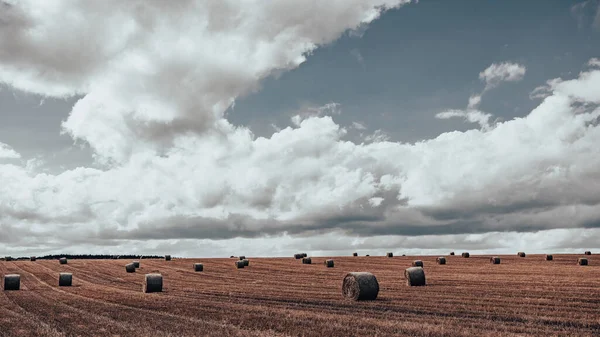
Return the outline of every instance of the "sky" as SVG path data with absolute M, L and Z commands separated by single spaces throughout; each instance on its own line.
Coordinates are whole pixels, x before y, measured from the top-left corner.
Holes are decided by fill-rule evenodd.
M 600 1 L 541 0 L 537 1 L 352 0 L 267 2 L 258 0 L 182 1 L 68 1 L 0 0 L 0 254 L 22 256 L 54 253 L 163 254 L 192 257 L 289 256 L 300 251 L 316 256 L 358 254 L 445 254 L 451 251 L 493 254 L 572 252 L 600 249 L 600 127 Z

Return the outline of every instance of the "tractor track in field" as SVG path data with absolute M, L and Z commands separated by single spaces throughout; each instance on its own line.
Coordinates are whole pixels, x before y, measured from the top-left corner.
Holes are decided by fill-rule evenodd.
M 62 297 L 62 301 L 68 302 L 70 306 L 75 306 L 82 307 L 81 313 L 93 317 L 103 316 L 102 313 L 108 312 L 113 313 L 113 317 L 104 317 L 109 320 L 103 321 L 109 326 L 123 326 L 127 329 L 125 336 L 134 335 L 145 336 L 152 335 L 156 336 L 169 335 L 169 331 L 161 331 L 166 321 L 170 322 L 175 326 L 189 326 L 194 324 L 199 327 L 192 332 L 195 334 L 201 331 L 211 331 L 200 329 L 203 328 L 207 329 L 216 327 L 225 330 L 231 330 L 225 335 L 232 336 L 237 335 L 234 328 L 224 327 L 222 323 L 208 321 L 204 321 L 200 319 L 172 314 L 162 311 L 158 311 L 116 302 L 112 300 L 104 300 L 86 296 L 63 290 L 44 281 L 25 269 L 20 269 L 24 272 L 30 275 L 40 284 L 59 294 L 76 299 L 75 301 Z M 145 327 L 138 321 L 131 319 L 131 318 L 140 316 L 153 317 L 156 324 L 150 328 Z M 116 291 L 119 295 L 126 296 L 132 294 L 139 295 L 138 293 L 117 288 L 111 288 L 108 292 L 114 295 Z M 93 287 L 95 293 L 98 289 L 94 283 L 80 279 L 76 279 L 73 284 L 80 283 Z M 44 269 L 56 274 L 56 281 L 59 272 L 45 266 L 40 266 Z M 93 307 L 99 307 L 102 309 L 96 312 L 86 311 Z M 135 326 L 131 328 L 124 325 L 124 323 Z M 121 322 L 123 316 L 127 318 Z M 107 335 L 114 336 L 113 332 Z M 69 271 L 75 271 L 72 269 L 66 269 Z M 107 292 L 104 288 L 102 292 Z M 56 299 L 61 301 L 61 297 Z M 110 306 L 111 310 L 106 309 Z
M 239 270 L 234 267 L 234 259 L 176 259 L 169 261 L 141 259 L 141 268 L 134 273 L 125 273 L 126 260 L 70 260 L 67 265 L 59 265 L 58 261 L 36 261 L 0 262 L 0 274 L 19 273 L 22 278 L 22 290 L 0 294 L 0 336 L 195 336 L 474 336 L 562 336 L 567 335 L 592 336 L 600 334 L 600 263 L 591 255 L 589 267 L 575 266 L 577 255 L 555 255 L 555 261 L 542 261 L 543 255 L 529 255 L 525 258 L 503 255 L 501 265 L 490 265 L 487 256 L 449 256 L 447 266 L 436 265 L 434 256 L 412 257 L 334 257 L 335 268 L 326 268 L 321 262 L 327 258 L 313 258 L 316 264 L 306 265 L 292 258 L 250 258 L 250 266 Z M 378 300 L 370 302 L 353 302 L 342 299 L 340 289 L 343 276 L 350 271 L 370 271 L 376 275 L 381 285 Z M 427 287 L 407 287 L 401 273 L 416 259 L 423 259 L 428 283 Z M 163 293 L 142 294 L 143 273 L 160 272 L 164 278 Z M 58 273 L 73 272 L 73 287 L 58 287 Z M 203 262 L 204 272 L 195 272 L 192 268 L 194 262 Z

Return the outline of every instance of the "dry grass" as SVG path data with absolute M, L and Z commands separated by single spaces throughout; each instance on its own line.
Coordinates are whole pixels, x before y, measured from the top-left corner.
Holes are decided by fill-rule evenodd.
M 344 278 L 342 284 L 342 293 L 343 297 L 354 301 L 363 300 L 376 300 L 380 288 L 376 276 L 368 272 L 350 272 Z
M 408 286 L 425 286 L 426 284 L 426 280 L 425 273 L 423 268 L 419 266 L 420 267 L 411 267 L 406 269 L 405 271 L 405 275 L 406 281 Z
M 136 269 L 134 264 L 132 263 L 130 263 L 125 266 L 125 268 L 127 273 L 132 273 L 136 272 Z
M 587 267 L 577 266 L 578 255 L 554 255 L 551 263 L 544 263 L 544 255 L 530 255 L 525 259 L 512 255 L 501 257 L 502 265 L 490 265 L 490 256 L 472 256 L 468 259 L 449 255 L 447 265 L 435 264 L 436 256 L 400 257 L 321 257 L 335 259 L 335 268 L 329 269 L 320 264 L 303 265 L 291 258 L 253 258 L 253 268 L 234 270 L 230 259 L 179 259 L 172 261 L 145 259 L 140 272 L 127 274 L 120 260 L 70 260 L 68 265 L 59 265 L 52 260 L 0 262 L 0 275 L 21 274 L 21 291 L 0 292 L 0 336 L 88 336 L 92 331 L 95 336 L 401 336 L 597 336 L 600 329 L 600 260 L 591 258 Z M 342 297 L 341 285 L 346 273 L 354 271 L 367 271 L 375 274 L 381 288 L 376 301 L 348 302 Z M 427 287 L 407 287 L 402 272 L 416 258 L 427 264 Z M 163 293 L 145 294 L 141 291 L 145 273 L 161 273 L 164 280 Z M 59 288 L 56 281 L 59 272 L 73 272 L 73 287 Z M 201 262 L 206 266 L 204 273 L 195 273 L 189 266 Z
M 162 292 L 163 286 L 163 278 L 161 274 L 155 273 L 151 273 L 153 274 L 146 274 L 144 278 L 144 281 L 142 291 L 145 293 L 147 293 Z
M 4 275 L 3 286 L 3 290 L 7 291 L 10 290 L 20 290 L 20 275 L 16 274 L 6 274 L 8 275 Z
M 59 274 L 59 281 L 58 283 L 60 287 L 68 287 L 72 286 L 72 283 L 73 277 L 72 273 L 66 273 L 62 272 L 60 273 Z

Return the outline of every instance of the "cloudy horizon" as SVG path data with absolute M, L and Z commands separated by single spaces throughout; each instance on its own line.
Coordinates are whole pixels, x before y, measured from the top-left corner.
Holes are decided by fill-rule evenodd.
M 39 255 L 55 253 L 157 254 L 216 257 L 243 254 L 250 256 L 288 256 L 300 250 L 312 255 L 381 254 L 437 254 L 466 250 L 478 254 L 569 252 L 600 249 L 600 126 L 600 0 L 562 1 L 492 4 L 486 3 L 396 0 L 294 1 L 271 3 L 256 1 L 183 1 L 174 6 L 158 1 L 111 2 L 1 0 L 0 11 L 0 255 Z

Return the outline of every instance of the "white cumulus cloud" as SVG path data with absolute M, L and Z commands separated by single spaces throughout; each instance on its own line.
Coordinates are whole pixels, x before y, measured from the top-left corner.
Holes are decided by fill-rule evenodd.
M 447 119 L 455 117 L 462 117 L 467 121 L 471 123 L 475 123 L 479 124 L 483 128 L 489 128 L 490 126 L 489 120 L 492 116 L 491 114 L 485 113 L 478 110 L 469 110 L 465 111 L 461 110 L 455 110 L 450 110 L 442 112 L 436 114 L 436 118 L 443 119 Z
M 506 62 L 501 63 L 495 63 L 491 65 L 479 74 L 479 78 L 486 83 L 486 90 L 493 88 L 500 84 L 502 82 L 514 82 L 522 80 L 526 72 L 526 67 L 522 65 L 514 63 Z
M 482 96 L 480 95 L 473 95 L 471 96 L 470 96 L 468 104 L 468 109 L 476 109 L 479 105 L 481 101 Z
M 432 244 L 447 243 L 449 233 L 466 246 L 484 249 L 494 242 L 486 232 L 546 231 L 564 228 L 580 233 L 582 228 L 600 226 L 600 148 L 599 109 L 592 104 L 600 101 L 600 79 L 600 69 L 588 69 L 575 78 L 553 81 L 546 98 L 526 116 L 485 128 L 450 132 L 414 144 L 393 142 L 379 129 L 359 144 L 343 139 L 347 131 L 330 117 L 339 110 L 333 105 L 294 118 L 294 125 L 276 130 L 270 137 L 256 137 L 248 128 L 233 126 L 222 114 L 236 98 L 259 88 L 260 81 L 274 72 L 297 68 L 316 47 L 334 40 L 344 32 L 376 19 L 383 9 L 398 6 L 408 1 L 230 1 L 208 2 L 188 0 L 175 4 L 158 1 L 52 1 L 15 1 L 0 13 L 0 44 L 9 47 L 0 49 L 0 81 L 17 89 L 48 96 L 81 95 L 63 127 L 73 138 L 88 142 L 104 165 L 100 168 L 81 167 L 56 174 L 40 173 L 34 165 L 0 164 L 0 249 L 8 251 L 53 251 L 65 246 L 78 249 L 121 249 L 133 241 L 138 250 L 204 251 L 187 245 L 190 239 L 200 239 L 221 255 L 234 243 L 245 245 L 251 237 L 266 245 L 243 246 L 260 254 L 288 251 L 279 243 L 313 245 L 312 251 L 325 250 L 324 242 L 347 246 L 359 236 L 363 249 L 386 245 L 417 244 L 412 235 L 433 235 Z M 517 80 L 525 70 L 497 67 L 483 72 L 486 83 Z M 460 115 L 480 124 L 489 119 L 486 114 Z M 339 241 L 331 241 L 331 232 L 341 232 Z M 502 236 L 510 240 L 520 234 Z
M 0 159 L 17 159 L 21 157 L 19 153 L 6 144 L 2 143 L 0 143 Z
M 357 122 L 352 122 L 352 127 L 357 130 L 366 130 L 367 128 L 364 124 Z
M 257 89 L 260 80 L 279 71 L 293 69 L 306 60 L 306 55 L 319 46 L 333 41 L 346 31 L 368 23 L 377 18 L 383 10 L 400 6 L 411 0 L 292 1 L 278 2 L 225 0 L 208 2 L 187 0 L 175 5 L 167 2 L 139 0 L 127 1 L 113 0 L 98 2 L 65 0 L 46 2 L 24 0 L 8 2 L 0 13 L 1 28 L 0 33 L 0 81 L 18 89 L 47 96 L 62 96 L 83 95 L 63 125 L 65 132 L 90 144 L 98 156 L 111 161 L 124 162 L 133 154 L 142 151 L 164 152 L 178 135 L 203 132 L 215 127 L 235 98 Z

